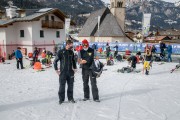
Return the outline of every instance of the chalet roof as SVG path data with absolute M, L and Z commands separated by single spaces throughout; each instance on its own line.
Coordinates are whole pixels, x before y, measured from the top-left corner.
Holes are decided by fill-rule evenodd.
M 15 18 L 7 20 L 4 21 L 0 20 L 0 27 L 2 26 L 6 26 L 15 22 L 25 22 L 39 20 L 40 18 L 45 16 L 49 14 L 54 14 L 58 17 L 63 21 L 65 22 L 65 18 L 67 18 L 67 16 L 62 12 L 58 9 L 48 8 L 44 9 L 42 9 L 38 11 L 35 12 L 31 11 L 28 12 L 29 15 L 26 16 L 21 18 Z M 72 21 L 71 24 L 74 24 Z
M 117 21 L 113 14 L 110 13 L 106 15 L 103 21 L 100 26 L 99 32 L 99 36 L 102 37 L 110 37 L 108 36 L 113 37 L 118 37 L 122 36 L 124 37 L 125 35 L 123 31 Z M 96 36 L 97 38 L 98 34 L 98 30 L 97 30 L 94 36 Z
M 167 36 L 154 36 L 156 37 L 152 37 L 151 40 L 161 41 L 164 40 L 171 40 L 171 38 Z M 150 37 L 148 37 L 144 40 L 149 40 Z
M 107 9 L 108 8 L 104 8 L 102 9 L 101 9 L 95 12 L 93 12 L 87 20 L 83 27 L 84 28 L 80 31 L 79 36 L 80 38 L 80 36 L 83 37 L 94 36 L 95 32 L 97 31 L 98 23 L 98 16 L 102 16 L 105 12 Z
M 170 30 L 159 31 L 160 36 L 161 35 L 170 36 L 180 36 L 180 30 L 168 29 Z
M 170 40 L 172 39 L 167 36 L 157 36 L 156 39 L 157 40 L 161 41 L 162 40 Z
M 92 13 L 88 19 L 83 27 L 83 28 L 80 32 L 78 36 L 81 37 L 99 36 L 102 37 L 124 37 L 126 36 L 122 29 L 118 23 L 116 19 L 110 11 L 109 8 L 104 8 L 102 9 L 101 9 L 97 11 Z M 98 16 L 101 16 L 100 23 L 100 28 L 98 32 Z

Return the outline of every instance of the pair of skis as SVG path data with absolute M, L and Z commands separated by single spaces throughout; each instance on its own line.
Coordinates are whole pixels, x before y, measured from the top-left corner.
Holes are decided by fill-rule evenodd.
M 171 70 L 171 74 L 172 73 L 176 70 L 180 68 L 180 64 L 178 64 L 178 66 L 177 64 L 175 68 Z

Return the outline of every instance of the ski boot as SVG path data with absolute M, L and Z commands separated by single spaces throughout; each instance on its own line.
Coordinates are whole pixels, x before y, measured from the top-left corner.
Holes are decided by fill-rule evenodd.
M 145 74 L 148 75 L 149 75 L 149 70 L 148 72 L 147 68 Z

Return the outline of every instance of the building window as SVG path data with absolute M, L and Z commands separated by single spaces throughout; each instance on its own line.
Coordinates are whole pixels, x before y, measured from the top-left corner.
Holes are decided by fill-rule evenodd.
M 55 20 L 53 15 L 52 17 L 51 15 L 51 20 L 54 21 Z
M 20 30 L 20 37 L 24 37 L 24 30 Z
M 49 15 L 45 16 L 45 20 L 48 21 L 49 21 L 49 16 L 47 16 Z
M 123 7 L 123 2 L 117 2 L 117 7 L 121 7 L 119 8 Z
M 60 38 L 60 31 L 56 31 L 56 37 L 59 38 Z
M 43 38 L 44 36 L 44 31 L 42 30 L 40 30 L 40 38 Z

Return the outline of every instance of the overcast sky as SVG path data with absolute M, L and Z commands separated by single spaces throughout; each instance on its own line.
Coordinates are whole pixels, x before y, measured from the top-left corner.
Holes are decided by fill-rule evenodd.
M 174 3 L 175 2 L 180 1 L 180 0 L 162 0 L 165 1 Z M 109 3 L 111 1 L 109 0 L 101 0 L 107 3 Z

